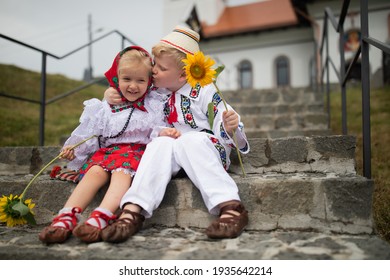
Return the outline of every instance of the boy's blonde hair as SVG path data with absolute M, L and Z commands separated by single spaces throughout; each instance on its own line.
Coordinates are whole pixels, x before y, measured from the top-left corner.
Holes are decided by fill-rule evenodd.
M 152 49 L 152 55 L 155 57 L 159 57 L 163 54 L 167 55 L 173 58 L 177 64 L 178 68 L 183 69 L 184 65 L 185 66 L 182 60 L 186 58 L 186 54 L 184 52 L 180 51 L 177 49 L 169 46 L 163 43 L 157 43 Z
M 121 55 L 119 60 L 117 72 L 120 73 L 120 71 L 123 67 L 127 67 L 135 64 L 140 65 L 138 64 L 143 64 L 147 68 L 149 72 L 149 76 L 151 76 L 152 72 L 152 65 L 150 57 L 144 52 L 140 50 L 134 49 L 130 49 Z

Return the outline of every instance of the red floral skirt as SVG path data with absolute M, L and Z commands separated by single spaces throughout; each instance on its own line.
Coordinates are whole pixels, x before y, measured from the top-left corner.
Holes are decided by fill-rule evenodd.
M 80 170 L 80 172 L 83 176 L 92 166 L 96 165 L 100 166 L 107 171 L 111 171 L 120 168 L 126 169 L 130 169 L 136 171 L 146 147 L 146 144 L 116 144 L 106 148 L 102 148 L 95 152 L 89 160 L 84 164 Z

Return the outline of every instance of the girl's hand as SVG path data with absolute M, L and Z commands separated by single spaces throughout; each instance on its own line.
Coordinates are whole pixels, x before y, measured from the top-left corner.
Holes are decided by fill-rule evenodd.
M 159 136 L 167 136 L 175 139 L 181 136 L 180 130 L 179 132 L 176 128 L 165 128 L 160 131 Z
M 118 91 L 114 88 L 113 87 L 109 87 L 104 93 L 104 98 L 109 104 L 114 105 L 118 105 L 122 103 L 123 103 L 122 98 Z
M 74 151 L 74 150 L 70 148 L 73 146 L 65 146 L 62 150 L 60 158 L 62 159 L 66 159 L 71 161 L 72 160 L 75 158 Z
M 224 126 L 227 133 L 232 137 L 233 137 L 233 132 L 238 128 L 239 120 L 238 115 L 235 111 L 231 110 L 227 111 L 224 111 L 222 117 Z

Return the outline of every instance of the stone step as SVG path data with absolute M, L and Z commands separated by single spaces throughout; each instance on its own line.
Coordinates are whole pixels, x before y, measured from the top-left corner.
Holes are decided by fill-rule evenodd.
M 170 182 L 162 203 L 151 218 L 147 219 L 141 232 L 122 244 L 110 244 L 102 242 L 87 245 L 72 237 L 66 244 L 45 246 L 38 240 L 37 235 L 43 227 L 48 224 L 64 204 L 76 185 L 50 178 L 48 174 L 50 168 L 33 183 L 25 196 L 37 204 L 34 209 L 38 226 L 32 227 L 27 225 L 9 229 L 0 224 L 0 259 L 209 259 L 389 259 L 389 244 L 375 236 L 372 215 L 372 204 L 373 182 L 356 174 L 354 156 L 356 141 L 353 136 L 327 136 L 270 139 L 250 138 L 251 152 L 242 158 L 247 176 L 242 176 L 237 156 L 233 151 L 230 174 L 237 183 L 241 197 L 249 212 L 250 223 L 244 233 L 237 239 L 216 241 L 207 239 L 203 231 L 214 218 L 208 213 L 198 190 L 186 176 L 175 178 Z M 59 147 L 2 147 L 0 151 L 0 195 L 20 194 L 38 170 L 58 154 Z M 84 219 L 101 201 L 107 188 L 103 188 L 83 214 Z M 66 164 L 60 161 L 53 164 Z
M 101 242 L 86 245 L 76 238 L 72 237 L 65 243 L 48 246 L 38 240 L 38 235 L 44 226 L 30 227 L 26 226 L 11 228 L 6 228 L 0 224 L 0 260 L 121 260 L 118 265 L 111 262 L 109 266 L 103 266 L 102 273 L 113 275 L 117 271 L 115 267 L 122 267 L 126 264 L 123 260 L 132 260 L 130 267 L 154 267 L 154 260 L 207 260 L 208 264 L 241 267 L 259 265 L 257 260 L 390 260 L 390 245 L 377 236 L 365 234 L 358 235 L 340 234 L 329 234 L 313 232 L 291 231 L 275 231 L 271 232 L 245 231 L 237 239 L 212 240 L 207 238 L 202 229 L 196 228 L 190 228 L 146 226 L 138 233 L 123 243 L 113 244 Z M 47 262 L 33 263 L 34 269 L 41 266 L 40 279 L 52 279 L 52 270 L 47 270 Z M 191 267 L 198 265 L 205 272 L 208 265 L 190 262 Z M 82 263 L 82 271 L 96 272 L 94 267 L 86 271 L 86 264 Z M 386 267 L 380 261 L 378 265 L 384 268 L 382 273 L 386 273 Z M 165 263 L 159 262 L 158 267 L 170 267 Z M 183 268 L 183 263 L 175 262 L 178 268 Z M 200 279 L 210 279 L 212 271 L 210 267 L 209 276 Z M 9 277 L 14 276 L 15 272 L 9 271 Z M 315 275 L 316 271 L 314 269 L 311 275 Z M 244 275 L 239 279 L 246 279 Z M 91 265 L 96 267 L 96 262 Z M 374 272 L 379 272 L 377 267 Z M 322 269 L 324 263 L 320 263 Z
M 298 173 L 288 174 L 274 174 L 268 173 L 263 175 L 248 175 L 244 177 L 237 175 L 232 175 L 240 190 L 240 195 L 250 214 L 249 230 L 298 230 L 357 234 L 364 233 L 372 233 L 372 199 L 373 185 L 371 181 L 359 176 L 341 176 Z M 213 218 L 208 213 L 199 192 L 188 178 L 176 178 L 170 182 L 163 202 L 153 216 L 147 223 L 172 227 L 177 226 L 206 228 Z M 49 223 L 53 217 L 64 204 L 74 188 L 75 184 L 52 179 L 47 175 L 42 175 L 33 183 L 28 191 L 27 197 L 32 198 L 36 205 L 36 219 L 39 224 Z M 13 194 L 20 194 L 33 175 L 24 176 L 0 176 L 0 193 L 4 195 Z M 86 215 L 97 206 L 102 199 L 106 189 L 100 191 L 86 211 Z
M 286 105 L 290 106 L 299 105 L 309 106 L 312 105 L 323 104 L 324 98 L 322 93 L 315 93 L 311 91 L 306 89 L 279 88 L 277 89 L 251 90 L 228 91 L 224 91 L 223 94 L 228 103 L 234 105 L 233 107 L 240 104 L 252 104 L 273 106 L 274 105 Z
M 329 135 L 328 131 L 328 117 L 324 109 L 324 104 L 322 95 L 311 92 L 304 89 L 276 89 L 272 90 L 244 90 L 239 92 L 229 91 L 223 94 L 235 110 L 239 113 L 249 135 L 259 137 L 275 138 L 302 135 Z M 307 131 L 313 131 L 313 134 L 308 134 Z
M 324 106 L 322 103 L 308 104 L 259 104 L 235 103 L 233 106 L 236 111 L 242 116 L 249 115 L 257 115 L 261 117 L 271 115 L 298 115 L 317 114 L 324 113 Z
M 272 138 L 270 139 L 299 136 L 310 136 L 321 135 L 326 136 L 332 134 L 328 126 L 327 116 L 323 114 L 315 116 L 312 115 L 304 117 L 298 116 L 298 117 L 287 115 L 289 116 L 275 116 L 269 117 L 249 116 L 245 116 L 241 118 L 245 125 L 245 133 L 250 138 Z
M 332 173 L 343 175 L 356 174 L 355 167 L 355 154 L 356 140 L 354 136 L 334 135 L 329 136 L 317 136 L 309 137 L 299 136 L 295 137 L 271 139 L 263 138 L 253 138 L 249 139 L 250 146 L 251 150 L 249 154 L 243 156 L 243 160 L 246 170 L 251 174 L 270 172 L 288 173 L 295 172 L 309 172 Z M 54 146 L 46 147 L 0 147 L 0 175 L 17 175 L 34 174 L 38 173 L 40 169 L 58 155 L 60 148 L 59 146 Z M 239 164 L 235 151 L 231 154 L 232 164 L 229 171 L 234 174 L 241 174 L 241 170 Z M 53 165 L 65 166 L 67 162 L 58 160 L 46 169 L 46 174 L 49 173 Z
M 350 136 L 309 137 L 298 137 L 274 139 L 250 139 L 251 152 L 242 158 L 247 176 L 242 175 L 237 155 L 233 152 L 230 173 L 238 185 L 241 197 L 250 212 L 249 230 L 290 230 L 294 229 L 324 232 L 332 232 L 356 234 L 361 233 L 372 233 L 372 215 L 371 210 L 373 185 L 372 181 L 356 175 L 354 158 L 355 138 Z M 159 209 L 147 223 L 167 226 L 196 227 L 206 227 L 213 218 L 208 214 L 198 191 L 189 179 L 185 177 L 173 179 L 168 187 L 164 200 Z M 9 147 L 0 149 L 1 174 L 0 179 L 0 195 L 20 194 L 36 172 L 58 153 L 58 147 Z M 50 222 L 54 214 L 62 207 L 74 188 L 74 184 L 51 179 L 47 173 L 39 177 L 28 191 L 28 196 L 36 203 L 37 221 L 41 224 Z M 94 200 L 86 214 L 102 200 L 103 189 Z
M 317 136 L 328 136 L 332 134 L 331 130 L 330 129 L 312 128 L 295 130 L 291 129 L 277 129 L 273 130 L 267 129 L 261 130 L 263 129 L 249 128 L 249 130 L 246 126 L 245 131 L 247 137 L 252 138 L 267 138 L 271 139 L 291 137 L 302 136 L 310 137 Z

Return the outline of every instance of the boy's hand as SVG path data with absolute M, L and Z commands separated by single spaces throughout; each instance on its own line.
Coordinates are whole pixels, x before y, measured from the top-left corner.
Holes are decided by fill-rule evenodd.
M 175 139 L 181 136 L 180 130 L 179 132 L 176 128 L 165 128 L 160 131 L 159 136 L 167 136 Z
M 112 105 L 118 105 L 122 103 L 123 103 L 122 98 L 118 91 L 114 88 L 113 87 L 109 87 L 104 93 L 104 97 L 107 102 Z
M 226 131 L 231 137 L 233 136 L 233 132 L 238 128 L 239 120 L 238 115 L 235 111 L 231 110 L 227 111 L 224 111 L 222 117 L 224 126 Z
M 66 159 L 71 161 L 72 160 L 75 158 L 74 154 L 74 150 L 70 148 L 73 146 L 65 146 L 62 150 L 60 158 L 62 159 Z

